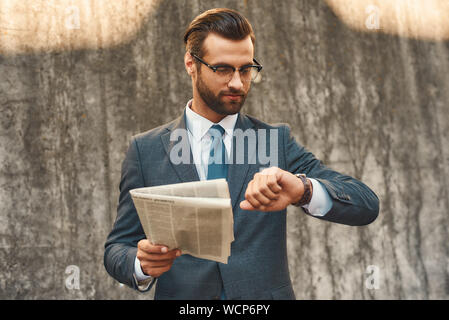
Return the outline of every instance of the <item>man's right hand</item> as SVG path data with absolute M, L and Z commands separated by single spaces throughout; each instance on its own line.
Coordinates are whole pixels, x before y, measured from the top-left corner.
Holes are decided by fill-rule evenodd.
M 139 259 L 142 271 L 147 275 L 157 278 L 170 269 L 175 259 L 181 255 L 181 250 L 175 249 L 168 251 L 167 247 L 163 245 L 153 245 L 148 239 L 143 239 L 138 242 L 137 247 L 137 258 Z

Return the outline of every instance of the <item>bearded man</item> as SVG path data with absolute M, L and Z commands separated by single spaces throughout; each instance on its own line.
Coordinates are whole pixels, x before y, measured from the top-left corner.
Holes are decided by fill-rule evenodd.
M 316 218 L 348 225 L 366 225 L 375 220 L 379 211 L 379 199 L 365 184 L 351 177 L 339 173 L 325 166 L 293 138 L 287 125 L 270 125 L 240 112 L 252 83 L 259 78 L 263 66 L 254 58 L 255 36 L 249 21 L 236 11 L 228 9 L 211 9 L 194 18 L 184 34 L 186 52 L 184 57 L 185 69 L 192 79 L 193 99 L 187 102 L 183 114 L 171 122 L 133 137 L 123 163 L 117 218 L 105 245 L 105 267 L 111 276 L 134 289 L 145 292 L 156 284 L 154 299 L 295 299 L 289 273 L 286 246 L 286 207 L 291 204 L 302 207 L 305 213 Z M 131 189 L 152 186 L 219 178 L 226 178 L 229 187 L 234 220 L 234 240 L 231 246 L 231 254 L 227 264 L 194 257 L 176 248 L 168 248 L 163 244 L 154 244 L 147 240 L 129 192 Z M 180 130 L 186 132 L 189 153 L 187 162 L 173 161 L 171 151 L 176 145 L 171 136 Z M 244 136 L 252 137 L 243 149 L 237 149 L 236 132 L 254 133 Z M 270 150 L 270 164 L 263 162 L 259 150 Z

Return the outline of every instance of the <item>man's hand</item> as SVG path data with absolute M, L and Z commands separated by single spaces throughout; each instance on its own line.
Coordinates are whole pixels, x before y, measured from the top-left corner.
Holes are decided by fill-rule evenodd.
M 137 255 L 136 255 L 140 262 L 142 271 L 147 275 L 157 278 L 170 269 L 175 259 L 181 255 L 181 250 L 175 249 L 168 251 L 167 247 L 163 245 L 153 245 L 148 239 L 143 239 L 138 242 L 137 247 Z
M 244 210 L 273 211 L 277 211 L 285 209 L 289 205 L 298 202 L 301 198 L 304 192 L 304 187 L 302 181 L 289 172 L 276 167 L 270 167 L 255 174 L 253 178 L 249 183 L 245 193 L 245 200 L 240 203 L 240 208 Z

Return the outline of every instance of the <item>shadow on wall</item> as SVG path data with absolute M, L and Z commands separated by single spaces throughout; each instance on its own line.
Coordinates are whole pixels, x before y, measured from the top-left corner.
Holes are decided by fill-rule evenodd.
M 50 2 L 46 0 L 1 0 L 0 5 L 0 54 L 7 55 L 42 51 L 46 52 L 82 49 L 96 49 L 105 48 L 120 44 L 132 38 L 142 26 L 144 21 L 156 8 L 162 0 L 59 0 L 55 2 Z M 392 0 L 388 1 L 376 0 L 325 0 L 338 17 L 351 28 L 361 31 L 380 32 L 414 38 L 432 40 L 449 40 L 449 1 L 441 0 Z
M 60 0 L 56 1 L 40 0 L 0 0 L 0 54 L 6 55 L 36 52 L 66 51 L 80 49 L 97 49 L 109 47 L 120 44 L 133 37 L 143 25 L 145 20 L 156 8 L 161 0 Z

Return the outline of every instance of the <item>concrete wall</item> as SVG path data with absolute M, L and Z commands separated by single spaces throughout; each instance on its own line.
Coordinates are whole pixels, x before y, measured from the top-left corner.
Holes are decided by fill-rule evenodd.
M 265 66 L 262 82 L 254 85 L 245 105 L 244 111 L 268 122 L 288 122 L 297 140 L 334 169 L 361 179 L 377 193 L 381 202 L 380 217 L 367 227 L 352 227 L 328 223 L 306 216 L 293 207 L 288 210 L 288 250 L 291 275 L 297 299 L 449 299 L 449 240 L 448 236 L 449 176 L 449 42 L 415 40 L 377 33 L 364 33 L 347 28 L 323 1 L 186 1 L 162 1 L 148 17 L 134 36 L 115 47 L 32 52 L 0 56 L 0 299 L 149 299 L 153 294 L 142 295 L 120 285 L 108 276 L 103 266 L 103 246 L 116 214 L 121 163 L 131 136 L 165 123 L 179 115 L 191 95 L 190 80 L 184 70 L 182 35 L 186 26 L 199 13 L 214 6 L 239 9 L 252 23 L 256 33 L 256 57 Z M 71 264 L 80 270 L 79 290 L 66 285 Z M 378 283 L 372 282 L 373 272 L 379 274 Z

